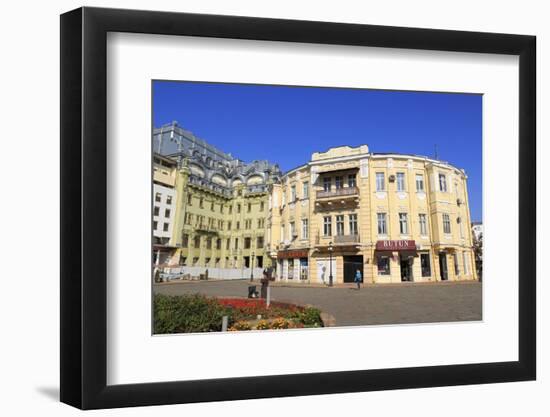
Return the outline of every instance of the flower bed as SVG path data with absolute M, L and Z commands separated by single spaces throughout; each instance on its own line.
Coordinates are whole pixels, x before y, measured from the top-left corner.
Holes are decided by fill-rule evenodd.
M 273 302 L 267 307 L 264 299 L 224 298 L 210 298 L 199 294 L 178 296 L 166 296 L 157 294 L 154 298 L 154 333 L 181 333 L 221 331 L 222 321 L 223 316 L 228 316 L 228 330 L 236 331 L 247 330 L 267 330 L 312 327 L 322 327 L 323 323 L 320 316 L 320 310 L 312 307 L 305 307 L 287 303 Z
M 235 323 L 228 329 L 233 331 L 242 330 L 268 330 L 313 327 L 322 327 L 323 323 L 320 316 L 320 312 L 317 308 L 299 306 L 294 304 L 278 302 L 271 302 L 268 308 L 264 299 L 218 298 L 218 303 L 230 310 L 231 323 Z

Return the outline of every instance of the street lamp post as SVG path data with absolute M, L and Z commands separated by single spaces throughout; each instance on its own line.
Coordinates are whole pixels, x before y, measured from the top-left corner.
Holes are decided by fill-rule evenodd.
M 333 285 L 332 263 L 332 257 L 333 247 L 332 240 L 329 244 L 328 251 L 329 249 L 329 287 L 332 287 Z
M 253 272 L 255 260 L 255 254 L 256 253 L 252 252 L 251 261 L 251 269 L 250 282 L 253 282 L 254 277 L 253 276 Z

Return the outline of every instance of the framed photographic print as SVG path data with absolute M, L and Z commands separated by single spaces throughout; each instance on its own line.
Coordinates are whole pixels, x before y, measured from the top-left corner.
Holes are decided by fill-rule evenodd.
M 536 374 L 535 167 L 535 38 L 531 36 L 145 11 L 83 8 L 61 15 L 61 242 L 61 401 L 85 409 L 533 380 Z

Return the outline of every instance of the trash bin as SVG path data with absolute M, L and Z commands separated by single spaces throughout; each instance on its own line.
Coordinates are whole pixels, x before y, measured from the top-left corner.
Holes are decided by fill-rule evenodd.
M 248 286 L 248 298 L 257 298 L 257 294 L 256 285 L 252 285 Z

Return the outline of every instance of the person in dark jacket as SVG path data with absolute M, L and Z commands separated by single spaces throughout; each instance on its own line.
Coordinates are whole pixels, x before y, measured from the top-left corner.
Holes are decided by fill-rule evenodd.
M 359 269 L 358 271 L 357 269 L 354 280 L 357 285 L 357 289 L 360 290 L 360 285 L 362 281 L 362 275 Z

